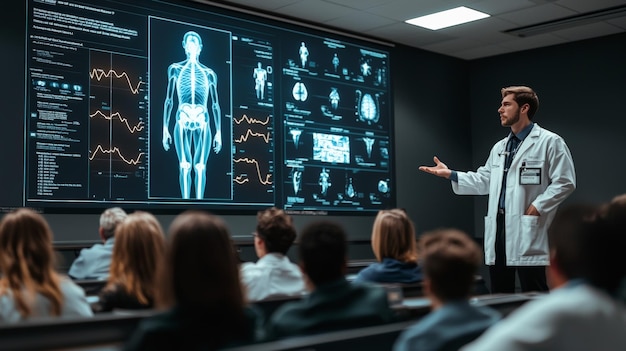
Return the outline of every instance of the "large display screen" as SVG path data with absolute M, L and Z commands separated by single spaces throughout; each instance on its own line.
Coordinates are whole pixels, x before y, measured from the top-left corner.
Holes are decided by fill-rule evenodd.
M 154 209 L 178 209 L 194 207 L 223 210 L 243 210 L 277 206 L 293 211 L 350 212 L 374 211 L 395 206 L 389 48 L 361 40 L 191 2 L 82 0 L 78 1 L 28 0 L 26 11 L 23 205 L 45 208 L 99 208 L 114 205 Z

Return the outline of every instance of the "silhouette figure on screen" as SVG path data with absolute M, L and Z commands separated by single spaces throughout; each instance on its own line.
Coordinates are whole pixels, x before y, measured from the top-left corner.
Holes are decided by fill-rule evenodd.
M 308 49 L 303 41 L 301 44 L 301 46 L 299 49 L 299 53 L 301 61 L 302 67 L 305 68 L 309 53 Z
M 334 55 L 332 59 L 332 64 L 334 68 L 334 70 L 336 73 L 340 62 L 338 57 L 337 53 L 334 53 Z
M 321 188 L 321 194 L 322 196 L 326 196 L 328 190 L 332 184 L 331 185 L 330 179 L 330 175 L 329 171 L 325 168 L 323 168 L 319 176 L 319 182 L 318 182 Z
M 174 93 L 177 93 L 178 102 L 173 137 L 179 163 L 179 180 L 182 197 L 186 200 L 190 198 L 192 183 L 191 179 L 192 165 L 195 176 L 195 196 L 198 200 L 203 198 L 206 184 L 206 165 L 211 149 L 211 141 L 215 153 L 219 153 L 222 147 L 221 128 L 221 110 L 219 104 L 217 92 L 217 76 L 215 72 L 198 61 L 199 56 L 202 49 L 202 40 L 198 33 L 190 31 L 184 34 L 182 44 L 187 58 L 183 61 L 171 64 L 168 68 L 168 81 L 166 98 L 164 104 L 163 147 L 168 152 L 172 139 L 169 130 L 169 122 L 173 106 Z M 215 127 L 215 134 L 212 141 L 210 121 L 210 112 L 213 118 Z
M 253 72 L 253 77 L 255 80 L 255 85 L 256 95 L 259 100 L 263 100 L 264 99 L 264 95 L 265 83 L 267 79 L 267 70 L 263 68 L 261 62 L 258 62 L 256 67 Z

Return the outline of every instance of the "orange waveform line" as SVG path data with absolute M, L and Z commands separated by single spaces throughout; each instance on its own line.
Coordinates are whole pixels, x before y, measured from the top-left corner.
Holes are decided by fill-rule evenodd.
M 99 110 L 89 116 L 92 118 L 96 116 L 100 116 L 108 120 L 112 120 L 113 118 L 117 117 L 119 121 L 125 124 L 131 133 L 134 133 L 143 130 L 144 126 L 144 125 L 143 121 L 140 121 L 136 126 L 132 127 L 130 125 L 128 121 L 128 119 L 121 117 L 120 113 L 118 112 L 111 114 L 108 116 L 106 115 L 102 112 Z
M 245 162 L 249 164 L 255 164 L 257 170 L 257 174 L 259 179 L 259 182 L 264 185 L 268 185 L 273 183 L 269 180 L 271 176 L 271 174 L 267 174 L 264 180 L 262 177 L 261 172 L 260 170 L 258 161 L 255 159 L 250 159 L 246 157 L 246 158 L 235 159 L 232 161 L 236 162 L 234 163 Z
M 119 79 L 123 77 L 125 78 L 130 89 L 133 94 L 138 94 L 140 86 L 146 82 L 140 81 L 134 88 L 127 73 L 125 72 L 118 74 L 115 70 L 111 69 L 107 72 L 102 69 L 93 69 L 90 73 L 90 78 L 95 78 L 99 81 L 104 77 L 109 78 L 113 75 Z
M 126 163 L 130 165 L 135 165 L 139 163 L 141 158 L 144 154 L 144 152 L 139 153 L 139 154 L 136 159 L 126 159 L 121 153 L 118 147 L 114 147 L 111 149 L 106 150 L 100 145 L 98 145 L 95 150 L 89 158 L 91 160 L 93 160 L 98 152 L 99 151 L 104 154 L 110 154 L 115 153 Z
M 267 134 L 259 133 L 254 132 L 249 129 L 248 129 L 245 135 L 241 135 L 239 139 L 237 139 L 233 140 L 237 143 L 245 142 L 250 136 L 259 137 L 263 138 L 266 143 L 269 143 L 270 133 L 268 132 Z
M 256 124 L 267 125 L 269 122 L 270 116 L 267 116 L 266 120 L 264 121 L 259 120 L 254 118 L 251 118 L 246 115 L 243 115 L 242 118 L 241 117 L 238 121 L 236 118 L 233 119 L 236 124 L 241 124 L 244 120 L 249 124 Z
M 249 182 L 249 178 L 245 177 L 241 175 L 234 177 L 234 182 L 238 183 L 239 184 L 243 184 Z

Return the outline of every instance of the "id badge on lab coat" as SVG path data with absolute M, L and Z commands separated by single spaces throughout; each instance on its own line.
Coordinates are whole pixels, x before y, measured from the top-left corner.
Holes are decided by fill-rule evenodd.
M 522 167 L 520 170 L 520 185 L 541 185 L 541 168 Z

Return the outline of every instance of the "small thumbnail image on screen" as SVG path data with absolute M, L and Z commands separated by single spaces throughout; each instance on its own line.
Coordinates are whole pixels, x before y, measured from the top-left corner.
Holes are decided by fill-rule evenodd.
M 313 160 L 330 163 L 341 163 L 346 164 L 350 163 L 350 150 L 349 137 L 347 136 L 319 133 L 313 133 Z

